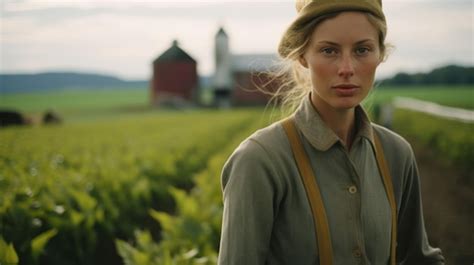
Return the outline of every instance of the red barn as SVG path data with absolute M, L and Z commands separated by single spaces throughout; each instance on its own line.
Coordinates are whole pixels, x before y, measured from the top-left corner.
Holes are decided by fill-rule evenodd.
M 195 60 L 178 46 L 178 42 L 175 40 L 170 48 L 153 61 L 153 74 L 151 82 L 151 98 L 152 104 L 158 104 L 168 102 L 184 101 L 189 102 L 193 101 L 197 88 L 198 83 L 197 68 L 197 64 Z

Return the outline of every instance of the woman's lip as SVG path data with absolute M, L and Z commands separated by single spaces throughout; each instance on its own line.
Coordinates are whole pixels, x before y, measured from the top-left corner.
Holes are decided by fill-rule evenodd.
M 359 86 L 353 85 L 337 85 L 339 86 L 334 86 L 332 87 L 337 95 L 344 97 L 350 97 L 354 96 L 357 92 L 359 88 Z
M 360 86 L 349 84 L 343 84 L 339 85 L 333 86 L 333 88 L 338 89 L 352 89 L 357 88 Z

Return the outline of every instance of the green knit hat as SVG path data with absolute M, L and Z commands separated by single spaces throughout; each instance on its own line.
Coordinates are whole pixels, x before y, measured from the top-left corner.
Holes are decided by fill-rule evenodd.
M 316 18 L 323 15 L 345 11 L 361 11 L 370 13 L 381 19 L 385 24 L 385 17 L 382 8 L 382 0 L 296 0 L 296 8 L 298 12 L 297 17 L 288 28 L 280 41 L 278 48 L 278 52 L 282 57 L 286 57 L 290 51 L 292 46 L 289 36 L 293 36 L 297 31 Z

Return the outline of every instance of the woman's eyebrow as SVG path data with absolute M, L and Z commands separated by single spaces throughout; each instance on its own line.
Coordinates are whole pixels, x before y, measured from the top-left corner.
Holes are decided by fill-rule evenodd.
M 339 43 L 323 40 L 322 41 L 318 41 L 317 44 L 327 44 L 335 46 L 340 46 L 340 44 L 337 44 Z
M 332 41 L 322 40 L 320 41 L 318 41 L 317 44 L 326 44 L 336 46 L 340 46 L 340 44 Z M 369 38 L 368 39 L 364 39 L 356 42 L 355 44 L 357 45 L 362 44 L 366 42 L 373 42 L 376 40 Z
M 370 38 L 366 39 L 364 39 L 357 42 L 355 43 L 358 44 L 362 44 L 366 42 L 375 42 L 375 40 Z

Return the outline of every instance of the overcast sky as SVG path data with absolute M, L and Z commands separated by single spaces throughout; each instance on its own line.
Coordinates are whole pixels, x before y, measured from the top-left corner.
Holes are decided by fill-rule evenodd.
M 210 0 L 206 1 L 190 0 L 175 0 L 171 1 L 145 0 L 61 0 L 0 0 L 0 73 L 34 73 L 46 71 L 74 71 L 110 74 L 126 79 L 148 79 L 151 73 L 151 62 L 171 45 L 172 39 L 177 39 L 181 47 L 198 61 L 199 74 L 210 75 L 214 70 L 213 47 L 214 35 L 222 24 L 230 37 L 231 51 L 236 54 L 255 53 L 275 53 L 280 36 L 296 14 L 293 1 Z M 387 77 L 399 71 L 413 72 L 424 71 L 446 64 L 474 65 L 474 31 L 473 27 L 474 0 L 384 0 L 384 9 L 389 27 L 388 41 L 396 47 L 387 61 L 379 68 L 378 77 Z

